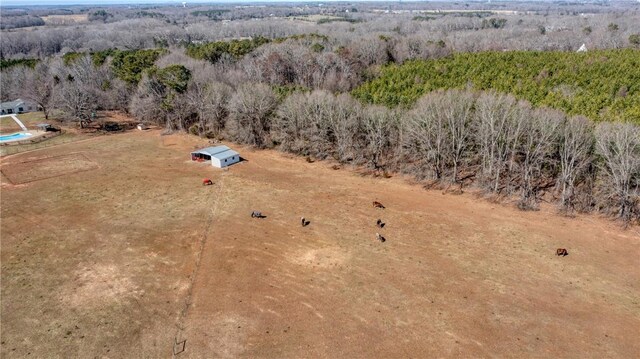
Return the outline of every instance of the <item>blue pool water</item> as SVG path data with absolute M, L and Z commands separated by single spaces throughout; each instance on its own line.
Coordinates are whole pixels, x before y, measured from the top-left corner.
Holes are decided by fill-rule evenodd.
M 22 139 L 32 136 L 30 133 L 15 133 L 13 134 L 0 136 L 0 142 L 10 141 Z

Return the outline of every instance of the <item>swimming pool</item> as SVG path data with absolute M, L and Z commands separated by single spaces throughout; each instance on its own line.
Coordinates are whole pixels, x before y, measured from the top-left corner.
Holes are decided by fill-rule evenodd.
M 13 134 L 0 136 L 0 142 L 4 142 L 18 140 L 30 137 L 33 135 L 30 133 L 15 133 Z

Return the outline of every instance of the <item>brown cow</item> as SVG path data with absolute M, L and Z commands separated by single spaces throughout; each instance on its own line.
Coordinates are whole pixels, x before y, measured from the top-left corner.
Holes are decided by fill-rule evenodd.
M 381 242 L 384 243 L 386 240 L 383 236 L 378 233 L 376 233 L 376 239 Z
M 568 255 L 568 253 L 567 249 L 563 248 L 558 248 L 556 251 L 556 255 L 559 256 L 564 256 Z
M 381 203 L 377 201 L 373 201 L 373 207 L 383 209 L 386 207 Z

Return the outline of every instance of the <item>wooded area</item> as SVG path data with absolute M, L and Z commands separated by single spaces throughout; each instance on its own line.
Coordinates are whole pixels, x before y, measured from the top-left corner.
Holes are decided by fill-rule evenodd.
M 565 111 L 569 114 L 586 116 L 593 120 L 614 120 L 632 121 L 640 125 L 640 50 L 626 49 L 622 50 L 600 50 L 583 53 L 567 52 L 500 52 L 460 53 L 439 60 L 412 61 L 399 66 L 389 66 L 384 69 L 380 77 L 363 85 L 354 91 L 355 96 L 368 102 L 392 106 L 413 104 L 422 95 L 438 89 L 464 88 L 482 91 L 489 90 L 512 94 L 537 106 L 545 106 Z

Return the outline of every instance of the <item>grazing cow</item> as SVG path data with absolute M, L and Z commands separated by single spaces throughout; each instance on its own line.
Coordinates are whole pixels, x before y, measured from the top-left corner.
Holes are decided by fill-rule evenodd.
M 302 227 L 305 227 L 310 224 L 310 221 L 308 221 L 303 217 L 301 217 L 301 223 Z
M 382 228 L 385 226 L 385 222 L 384 224 L 381 219 L 378 219 L 376 222 L 377 227 Z
M 213 184 L 212 180 L 207 178 L 208 179 L 203 179 L 202 183 L 204 186 L 209 185 L 213 185 Z
M 251 216 L 253 218 L 264 218 L 267 216 L 265 216 L 259 211 L 252 211 Z
M 373 201 L 373 207 L 383 209 L 385 208 L 385 206 L 381 204 L 381 203 L 377 201 Z
M 376 233 L 376 239 L 381 242 L 384 243 L 386 240 L 383 236 L 378 233 Z
M 558 248 L 556 251 L 556 255 L 559 256 L 564 256 L 568 255 L 568 253 L 567 249 L 563 248 Z

